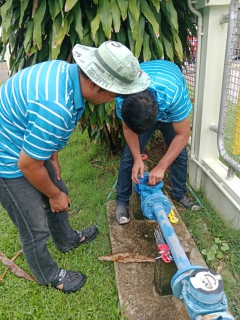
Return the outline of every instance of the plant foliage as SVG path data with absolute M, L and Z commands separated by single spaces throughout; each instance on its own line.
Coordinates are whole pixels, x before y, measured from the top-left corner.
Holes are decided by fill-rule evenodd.
M 71 49 L 77 42 L 89 46 L 98 46 L 103 42 L 109 39 L 118 41 L 126 45 L 140 61 L 163 58 L 182 65 L 185 51 L 188 56 L 188 32 L 195 36 L 194 18 L 187 5 L 187 0 L 92 0 L 88 1 L 66 0 L 0 0 L 0 21 L 2 28 L 2 33 L 0 41 L 0 51 L 3 58 L 8 46 L 10 50 L 10 69 L 12 74 L 24 68 L 46 60 L 57 59 L 72 61 Z M 87 129 L 90 137 L 94 139 L 105 137 L 112 150 L 122 136 L 120 122 L 115 116 L 114 105 L 107 104 L 95 107 L 88 104 L 80 125 L 83 130 Z

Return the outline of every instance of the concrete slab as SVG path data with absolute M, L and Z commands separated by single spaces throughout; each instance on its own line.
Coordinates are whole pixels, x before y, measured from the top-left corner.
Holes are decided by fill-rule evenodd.
M 122 313 L 128 320 L 188 320 L 189 318 L 183 303 L 177 300 L 173 295 L 161 296 L 157 293 L 154 283 L 154 275 L 155 263 L 122 263 L 114 262 L 115 271 L 119 297 Z M 129 252 L 153 257 L 157 257 L 157 249 L 154 234 L 154 230 L 156 230 L 158 225 L 155 221 L 146 219 L 140 220 L 136 220 L 133 215 L 132 204 L 130 206 L 130 210 L 131 220 L 129 224 L 120 226 L 115 222 L 115 215 L 116 201 L 111 201 L 107 203 L 107 211 L 112 249 L 112 253 L 121 252 Z M 194 265 L 199 265 L 207 267 L 201 255 L 198 251 L 192 238 L 177 212 L 175 212 L 180 221 L 173 225 L 181 243 L 186 247 L 190 262 Z

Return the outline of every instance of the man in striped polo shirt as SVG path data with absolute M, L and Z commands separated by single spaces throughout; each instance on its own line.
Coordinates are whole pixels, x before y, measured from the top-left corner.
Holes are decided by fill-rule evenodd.
M 118 176 L 116 202 L 117 202 L 116 215 L 116 222 L 119 224 L 127 224 L 130 220 L 128 205 L 132 190 L 132 182 L 139 183 L 138 174 L 143 177 L 144 169 L 144 165 L 141 156 L 145 146 L 155 130 L 160 130 L 168 147 L 167 151 L 155 167 L 149 172 L 149 184 L 154 185 L 162 181 L 166 170 L 170 165 L 170 175 L 173 197 L 187 209 L 198 210 L 201 208 L 187 196 L 186 191 L 187 165 L 187 156 L 186 145 L 188 141 L 190 132 L 190 122 L 189 117 L 192 107 L 183 75 L 178 66 L 171 62 L 163 60 L 154 60 L 145 62 L 140 64 L 141 69 L 149 75 L 151 81 L 148 89 L 142 92 L 127 96 L 123 96 L 116 99 L 116 110 L 117 114 L 123 121 L 123 129 L 127 144 L 122 157 Z
M 119 94 L 128 94 L 138 92 L 147 88 L 150 82 L 148 75 L 140 70 L 138 61 L 127 48 L 118 42 L 106 41 L 98 48 L 94 48 L 78 45 L 73 48 L 73 55 L 77 64 L 70 64 L 64 61 L 49 61 L 37 64 L 21 71 L 9 79 L 0 89 L 0 202 L 19 231 L 23 251 L 27 262 L 34 276 L 39 284 L 45 285 L 49 284 L 53 287 L 67 293 L 79 290 L 85 284 L 86 276 L 80 272 L 68 271 L 59 267 L 50 254 L 46 246 L 47 239 L 52 236 L 55 245 L 61 252 L 66 252 L 94 239 L 98 233 L 98 229 L 94 225 L 81 231 L 74 230 L 70 225 L 68 219 L 68 213 L 70 202 L 66 186 L 60 177 L 60 167 L 58 161 L 58 153 L 66 144 L 74 128 L 85 109 L 85 99 L 93 104 L 98 104 L 113 100 Z

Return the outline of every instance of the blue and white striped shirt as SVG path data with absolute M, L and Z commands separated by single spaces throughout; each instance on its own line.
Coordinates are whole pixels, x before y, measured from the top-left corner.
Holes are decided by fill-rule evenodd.
M 157 116 L 156 121 L 169 122 L 178 122 L 182 121 L 188 117 L 192 109 L 192 105 L 189 96 L 184 77 L 181 71 L 178 66 L 171 62 L 164 60 L 152 60 L 140 64 L 141 69 L 147 73 L 150 77 L 150 84 L 148 88 L 152 91 L 157 102 L 159 111 Z M 122 120 L 121 113 L 121 109 L 124 99 L 120 97 L 116 99 L 116 112 L 118 117 Z
M 40 160 L 45 160 L 50 158 L 53 153 L 63 148 L 66 144 L 72 132 L 85 108 L 85 102 L 82 97 L 77 64 L 70 64 L 64 61 L 54 60 L 40 63 L 22 70 L 12 77 L 0 87 L 0 177 L 11 178 L 22 176 L 21 172 L 16 165 L 22 148 L 26 154 L 35 159 Z

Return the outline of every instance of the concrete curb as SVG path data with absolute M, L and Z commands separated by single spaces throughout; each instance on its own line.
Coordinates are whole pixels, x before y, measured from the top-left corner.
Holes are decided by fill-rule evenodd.
M 119 263 L 115 262 L 114 264 L 120 304 L 123 316 L 130 320 L 187 320 L 189 317 L 183 303 L 177 300 L 173 295 L 161 296 L 156 292 L 154 282 L 154 263 Z M 115 222 L 115 215 L 116 201 L 111 201 L 107 203 L 107 211 L 110 233 L 111 244 L 113 253 L 122 252 L 138 253 L 142 255 L 156 257 L 156 243 L 154 235 L 154 231 L 158 225 L 156 221 L 146 219 L 142 220 L 134 220 L 132 209 L 132 204 L 130 204 L 130 212 L 131 220 L 129 224 L 120 226 Z M 183 246 L 188 253 L 191 264 L 206 267 L 206 264 L 197 248 L 195 243 L 182 220 L 177 211 L 175 213 L 179 220 L 179 222 L 173 225 L 176 233 Z

